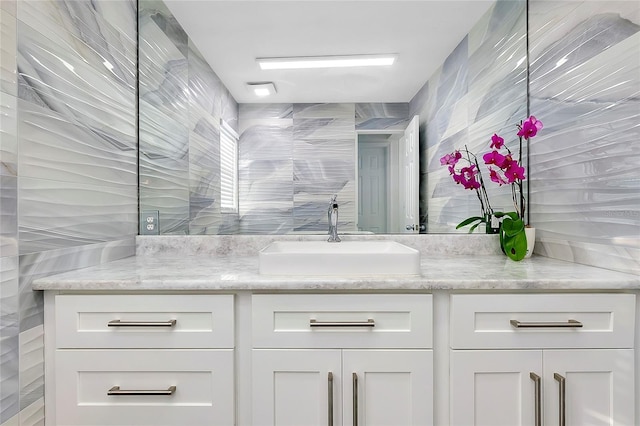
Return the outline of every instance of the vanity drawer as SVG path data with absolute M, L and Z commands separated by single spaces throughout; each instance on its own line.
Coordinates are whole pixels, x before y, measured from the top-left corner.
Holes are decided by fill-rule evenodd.
M 254 348 L 432 348 L 432 296 L 424 294 L 305 294 L 303 295 L 252 295 L 252 338 Z
M 56 341 L 58 348 L 234 348 L 234 318 L 233 295 L 57 295 L 55 305 Z
M 486 295 L 451 295 L 451 347 L 455 349 L 546 348 L 632 348 L 634 340 L 635 296 L 631 294 L 546 294 Z
M 234 425 L 234 351 L 230 349 L 218 350 L 99 350 L 95 351 L 77 350 L 58 350 L 56 354 L 56 425 L 137 425 L 174 425 L 178 426 L 197 425 Z M 169 394 L 151 395 L 107 395 L 117 385 L 124 394 L 131 390 L 164 391 Z M 170 386 L 176 387 L 170 394 Z

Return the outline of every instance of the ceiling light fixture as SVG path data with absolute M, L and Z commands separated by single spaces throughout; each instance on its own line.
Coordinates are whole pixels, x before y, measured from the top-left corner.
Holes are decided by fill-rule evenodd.
M 254 83 L 246 83 L 247 88 L 258 97 L 263 97 L 276 94 L 277 92 L 275 86 L 272 82 L 256 82 Z
M 329 68 L 348 67 L 377 66 L 385 66 L 392 65 L 398 55 L 392 54 L 376 55 L 354 55 L 332 56 L 296 57 L 264 58 L 257 58 L 256 61 L 262 70 L 287 69 Z

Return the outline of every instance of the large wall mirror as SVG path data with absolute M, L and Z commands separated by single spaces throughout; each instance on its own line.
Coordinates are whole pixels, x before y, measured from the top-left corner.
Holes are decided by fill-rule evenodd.
M 140 208 L 142 215 L 159 213 L 159 234 L 326 234 L 329 200 L 337 194 L 340 233 L 454 233 L 457 222 L 479 213 L 480 207 L 476 194 L 455 184 L 439 160 L 445 154 L 466 146 L 473 152 L 487 151 L 493 133 L 515 136 L 515 125 L 527 115 L 526 0 L 358 1 L 305 0 L 291 1 L 139 0 L 139 104 Z M 350 60 L 388 53 L 396 59 L 392 66 L 262 70 L 258 58 L 339 56 Z M 488 185 L 493 209 L 508 210 L 511 198 L 508 188 Z M 262 97 L 254 89 L 264 83 L 276 92 Z

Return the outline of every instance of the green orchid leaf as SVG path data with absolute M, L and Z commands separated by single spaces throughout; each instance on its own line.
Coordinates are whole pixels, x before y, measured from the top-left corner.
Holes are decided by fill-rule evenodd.
M 505 229 L 505 235 L 508 237 L 513 237 L 518 234 L 524 232 L 524 222 L 520 219 L 516 219 L 518 220 L 509 220 L 509 224 L 508 228 Z
M 481 221 L 479 222 L 478 222 L 472 226 L 470 228 L 468 232 L 468 233 L 472 233 L 481 223 L 484 223 Z
M 466 226 L 476 221 L 484 222 L 484 218 L 482 217 L 471 217 L 467 219 L 466 219 L 460 223 L 456 226 L 456 229 Z

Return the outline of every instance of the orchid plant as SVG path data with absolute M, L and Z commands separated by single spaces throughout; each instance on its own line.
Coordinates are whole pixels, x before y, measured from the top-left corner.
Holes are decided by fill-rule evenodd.
M 487 224 L 487 232 L 499 232 L 502 249 L 509 257 L 515 260 L 521 260 L 526 253 L 526 237 L 524 231 L 524 222 L 526 205 L 523 189 L 523 182 L 525 178 L 525 169 L 522 165 L 522 149 L 523 139 L 528 140 L 536 135 L 539 130 L 543 128 L 543 123 L 531 115 L 527 120 L 518 124 L 518 130 L 517 134 L 519 141 L 518 160 L 514 159 L 511 150 L 507 147 L 503 138 L 496 134 L 492 135 L 490 146 L 491 150 L 481 157 L 488 169 L 490 180 L 500 186 L 511 185 L 511 193 L 515 211 L 511 212 L 496 212 L 492 209 L 483 179 L 477 156 L 470 152 L 465 144 L 464 150 L 457 150 L 440 158 L 441 165 L 447 166 L 450 174 L 455 182 L 462 185 L 466 189 L 475 191 L 480 202 L 482 215 L 468 218 L 457 225 L 456 229 L 466 226 L 471 225 L 469 232 L 473 232 L 481 223 Z M 494 217 L 501 220 L 499 226 L 493 226 L 492 221 Z

